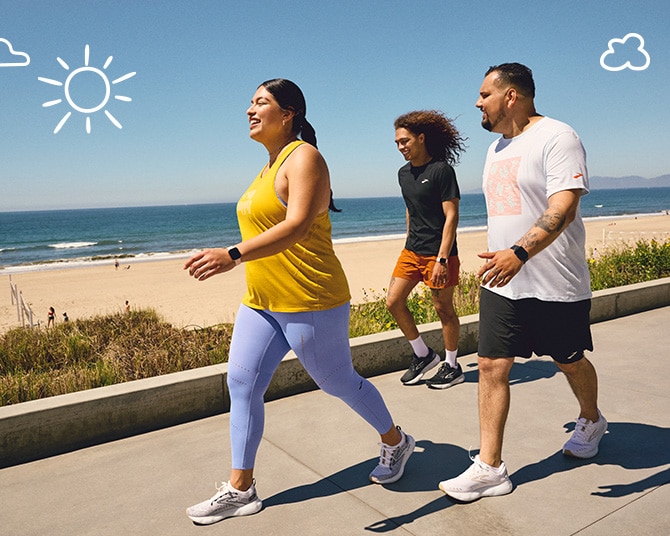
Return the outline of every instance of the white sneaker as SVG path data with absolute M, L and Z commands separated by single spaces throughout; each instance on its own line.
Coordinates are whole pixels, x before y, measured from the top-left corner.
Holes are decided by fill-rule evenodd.
M 389 484 L 397 481 L 403 476 L 405 464 L 414 451 L 415 445 L 415 441 L 413 437 L 405 433 L 397 427 L 403 437 L 400 443 L 394 446 L 391 446 L 384 443 L 378 443 L 381 447 L 381 451 L 379 463 L 369 475 L 369 479 L 373 482 L 379 484 Z
M 197 524 L 206 525 L 215 523 L 229 517 L 250 515 L 258 512 L 262 507 L 262 501 L 256 496 L 255 481 L 248 490 L 243 492 L 235 489 L 227 482 L 217 489 L 217 493 L 212 498 L 192 506 L 187 509 L 187 514 L 189 518 Z
M 563 447 L 563 454 L 565 455 L 584 459 L 593 457 L 598 453 L 599 443 L 607 429 L 607 421 L 598 410 L 599 418 L 595 423 L 585 418 L 577 418 L 576 425 L 573 434 Z
M 513 488 L 512 483 L 508 476 L 504 461 L 497 469 L 481 462 L 478 455 L 472 458 L 473 464 L 462 474 L 455 478 L 440 482 L 439 489 L 449 496 L 457 500 L 464 502 L 470 502 L 485 496 L 498 496 L 507 494 L 511 492 Z

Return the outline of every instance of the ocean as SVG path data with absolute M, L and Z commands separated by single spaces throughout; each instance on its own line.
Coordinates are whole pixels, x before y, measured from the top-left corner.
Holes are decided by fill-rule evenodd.
M 91 209 L 11 212 L 0 212 L 0 274 L 108 262 L 115 258 L 126 264 L 138 260 L 161 259 L 177 256 L 187 257 L 192 251 L 202 248 L 228 246 L 240 240 L 235 213 L 235 203 Z M 405 232 L 405 206 L 401 197 L 378 198 L 336 198 L 335 203 L 343 212 L 331 214 L 334 242 L 352 242 L 403 237 Z M 603 218 L 664 213 L 670 209 L 670 188 L 595 190 L 582 199 L 581 210 L 584 218 Z M 461 195 L 459 233 L 486 228 L 485 198 L 480 192 Z

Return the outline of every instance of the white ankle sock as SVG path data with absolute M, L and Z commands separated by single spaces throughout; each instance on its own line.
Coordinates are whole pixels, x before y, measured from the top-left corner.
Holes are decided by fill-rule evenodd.
M 456 368 L 457 364 L 457 350 L 449 351 L 451 350 L 445 350 L 446 360 L 450 367 L 455 368 Z
M 409 342 L 412 347 L 413 351 L 417 357 L 421 358 L 426 357 L 429 353 L 429 349 L 423 340 L 421 336 L 413 340 L 409 341 Z
M 502 461 L 500 466 L 498 467 L 494 467 L 480 460 L 479 461 L 484 467 L 493 472 L 497 474 L 501 474 L 503 471 L 503 466 Z

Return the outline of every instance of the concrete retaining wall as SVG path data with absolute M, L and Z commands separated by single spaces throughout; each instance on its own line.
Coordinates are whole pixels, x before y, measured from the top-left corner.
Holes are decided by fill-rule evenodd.
M 223 364 L 182 372 L 8 406 L 0 407 L 0 468 L 18 464 L 222 413 L 229 410 L 228 390 L 226 386 L 227 364 Z M 592 303 L 591 318 L 593 323 L 670 305 L 670 278 L 595 292 Z M 351 339 L 353 363 L 361 375 L 368 377 L 400 370 L 408 366 L 410 357 L 407 344 L 399 330 Z M 282 362 L 273 379 L 266 395 L 266 401 L 316 389 L 315 385 L 293 354 L 289 354 Z M 460 355 L 477 352 L 478 314 L 461 318 Z M 440 323 L 420 325 L 420 331 L 428 345 L 439 351 L 443 350 Z

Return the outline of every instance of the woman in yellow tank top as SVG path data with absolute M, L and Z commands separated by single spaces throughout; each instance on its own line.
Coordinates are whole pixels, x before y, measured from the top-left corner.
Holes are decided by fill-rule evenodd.
M 239 200 L 236 210 L 243 240 L 233 247 L 208 249 L 191 257 L 184 265 L 190 275 L 201 281 L 230 270 L 245 262 L 247 291 L 237 315 L 230 346 L 227 382 L 231 399 L 230 426 L 232 465 L 229 481 L 223 484 L 212 498 L 188 508 L 187 515 L 198 524 L 211 524 L 228 517 L 253 514 L 263 507 L 257 495 L 253 475 L 256 454 L 262 437 L 264 422 L 263 396 L 280 361 L 292 349 L 315 382 L 324 391 L 341 399 L 369 423 L 382 436 L 380 461 L 370 474 L 370 481 L 381 484 L 395 482 L 401 477 L 415 444 L 414 439 L 396 427 L 380 394 L 370 382 L 359 375 L 353 368 L 348 337 L 350 296 L 345 274 L 333 250 L 328 209 L 333 208 L 328 167 L 317 149 L 315 131 L 306 119 L 306 105 L 301 89 L 288 79 L 273 79 L 259 85 L 247 112 L 251 138 L 265 146 L 270 160 Z

